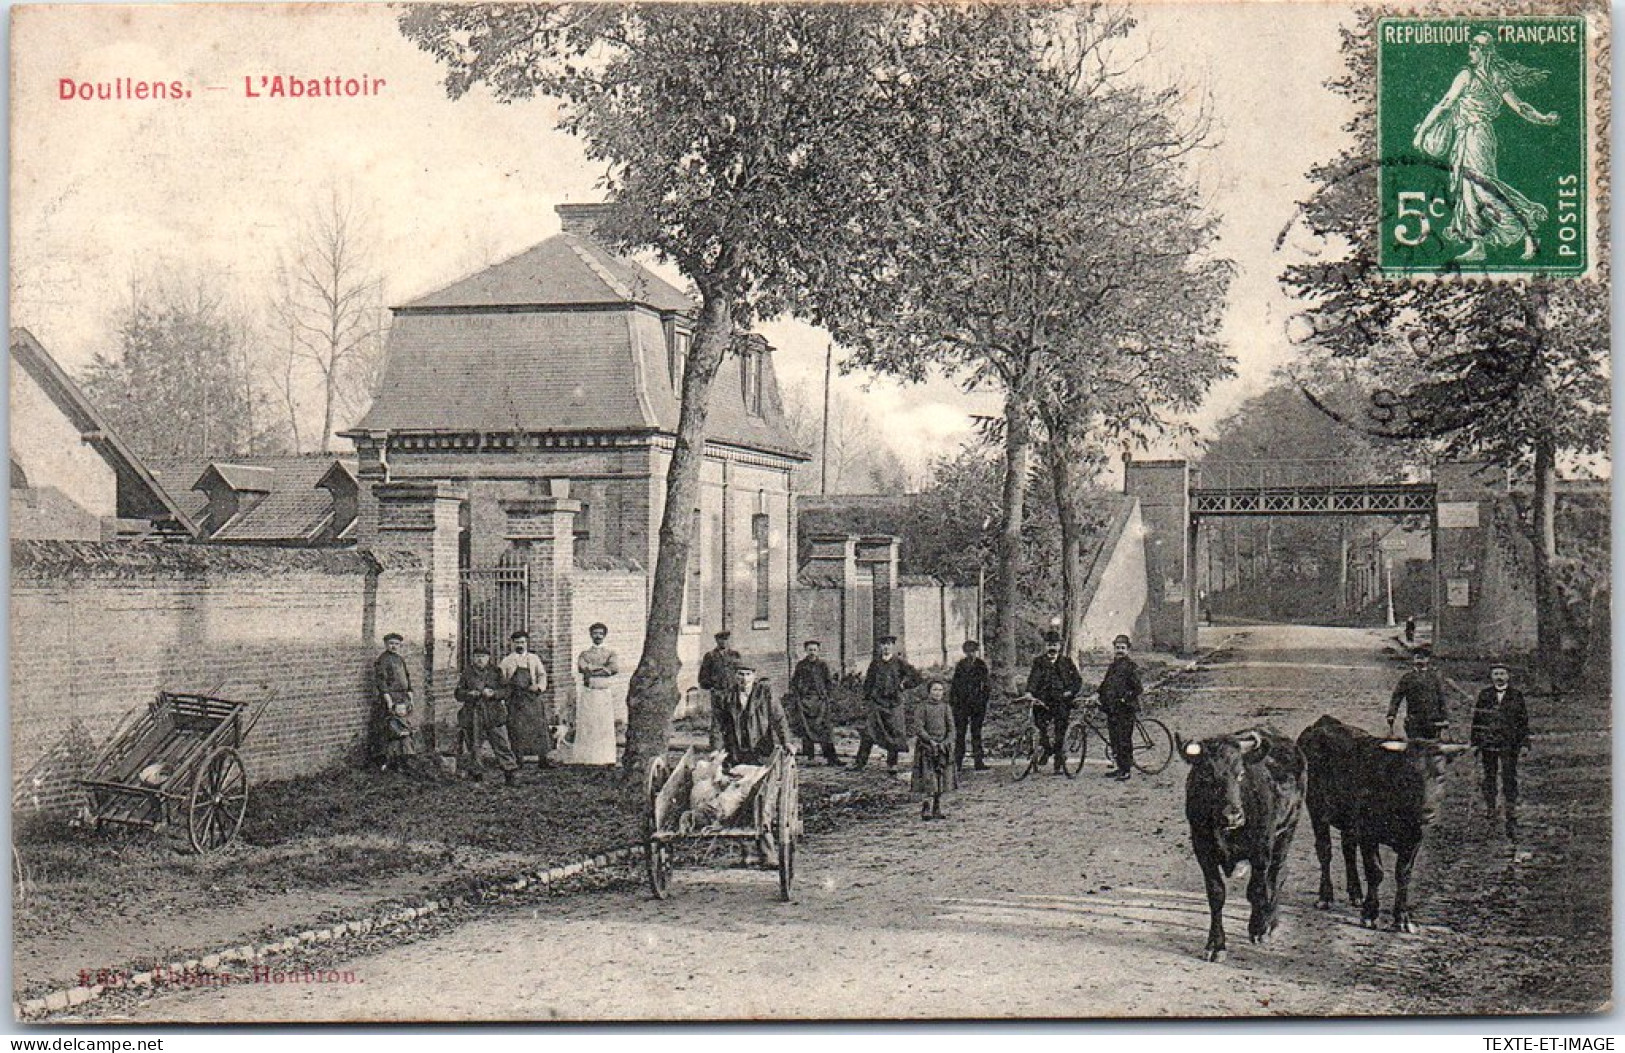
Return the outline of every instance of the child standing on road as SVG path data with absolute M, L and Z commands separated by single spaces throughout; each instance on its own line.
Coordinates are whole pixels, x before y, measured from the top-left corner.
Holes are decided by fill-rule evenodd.
M 921 706 L 917 727 L 911 789 L 931 798 L 922 802 L 921 819 L 926 820 L 946 818 L 941 808 L 942 794 L 957 787 L 957 771 L 953 755 L 955 719 L 947 698 L 947 686 L 941 679 L 930 681 L 927 697 Z

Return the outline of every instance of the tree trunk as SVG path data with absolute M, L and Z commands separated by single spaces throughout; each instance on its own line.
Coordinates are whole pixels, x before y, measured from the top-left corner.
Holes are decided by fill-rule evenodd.
M 1538 687 L 1549 690 L 1559 684 L 1562 654 L 1563 608 L 1554 571 L 1556 555 L 1555 531 L 1556 449 L 1550 438 L 1542 438 L 1535 443 L 1532 516 L 1537 627 L 1537 643 L 1536 668 Z
M 1022 531 L 1028 482 L 1027 473 L 1032 441 L 1032 428 L 1025 401 L 1013 393 L 1007 393 L 1005 414 L 1005 476 L 1002 495 L 1002 514 L 994 595 L 990 655 L 995 686 L 1001 690 L 1011 687 L 1013 675 L 1019 671 L 1017 652 L 1019 585 L 1022 549 Z
M 667 475 L 654 576 L 650 596 L 642 655 L 629 683 L 627 740 L 622 762 L 630 793 L 641 790 L 641 775 L 650 759 L 666 754 L 677 700 L 678 646 L 695 508 L 699 508 L 709 391 L 734 335 L 731 295 L 705 293 L 698 328 L 685 361 L 678 431 Z
M 337 377 L 337 365 L 330 363 L 325 375 L 323 428 L 321 440 L 321 452 L 325 454 L 329 453 L 333 429 L 334 403 L 336 391 Z
M 1084 570 L 1082 556 L 1082 529 L 1076 501 L 1076 462 L 1069 456 L 1064 446 L 1051 445 L 1049 449 L 1050 469 L 1061 537 L 1062 621 L 1062 653 L 1076 657 L 1086 642 L 1082 638 Z

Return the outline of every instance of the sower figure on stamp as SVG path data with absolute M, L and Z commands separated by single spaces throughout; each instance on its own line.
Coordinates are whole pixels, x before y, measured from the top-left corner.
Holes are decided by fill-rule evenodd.
M 529 650 L 529 639 L 527 631 L 519 630 L 510 635 L 511 651 L 500 663 L 500 671 L 508 692 L 510 738 L 518 756 L 534 752 L 538 757 L 538 767 L 544 769 L 554 767 L 550 756 L 553 746 L 553 721 L 545 696 L 548 684 L 547 670 L 538 656 Z
M 816 746 L 821 748 L 829 766 L 845 766 L 837 753 L 833 742 L 830 709 L 834 686 L 834 678 L 829 666 L 820 656 L 821 641 L 809 640 L 804 643 L 804 654 L 794 667 L 789 686 L 789 708 L 793 727 L 801 741 L 803 758 L 813 760 Z
M 1130 657 L 1131 641 L 1127 635 L 1119 634 L 1113 641 L 1114 656 L 1098 689 L 1098 698 L 1107 720 L 1109 740 L 1117 769 L 1106 774 L 1123 782 L 1131 778 L 1134 728 L 1138 704 L 1144 690 L 1138 667 Z
M 1505 826 L 1509 838 L 1517 835 L 1516 810 L 1519 796 L 1518 763 L 1520 752 L 1528 746 L 1528 724 L 1526 703 L 1522 691 L 1510 685 L 1510 670 L 1499 664 L 1490 669 L 1491 685 L 1480 692 L 1476 699 L 1470 736 L 1470 743 L 1479 750 L 1482 766 L 1482 789 L 1486 818 L 1494 820 L 1499 786 L 1505 800 Z
M 964 657 L 956 664 L 949 692 L 949 699 L 955 726 L 954 760 L 956 769 L 963 769 L 966 750 L 966 739 L 968 730 L 975 771 L 989 770 L 984 761 L 982 732 L 991 693 L 991 679 L 989 667 L 979 654 L 979 644 L 975 641 L 966 641 L 963 646 Z
M 1060 634 L 1052 630 L 1045 633 L 1045 651 L 1033 661 L 1026 684 L 1026 692 L 1043 703 L 1045 714 L 1035 713 L 1035 723 L 1039 729 L 1044 745 L 1039 764 L 1045 759 L 1053 757 L 1053 772 L 1064 775 L 1063 767 L 1065 734 L 1070 721 L 1072 707 L 1082 688 L 1081 676 L 1074 661 L 1068 656 L 1061 654 Z
M 462 704 L 457 718 L 469 776 L 474 781 L 483 781 L 482 742 L 488 742 L 508 785 L 514 785 L 519 764 L 512 747 L 507 729 L 508 717 L 506 701 L 508 690 L 499 668 L 492 663 L 489 649 L 477 647 L 472 650 L 470 664 L 462 669 L 454 697 Z
M 1392 733 L 1400 707 L 1405 707 L 1404 729 L 1407 739 L 1439 740 L 1448 726 L 1448 716 L 1444 696 L 1444 685 L 1438 673 L 1431 667 L 1431 652 L 1427 647 L 1420 647 L 1413 654 L 1413 668 L 1402 676 L 1393 693 L 1387 715 L 1387 722 Z
M 374 662 L 374 683 L 376 698 L 371 724 L 371 750 L 373 761 L 383 770 L 407 773 L 411 759 L 416 753 L 410 721 L 413 705 L 410 672 L 401 651 L 404 641 L 399 633 L 389 633 L 384 636 L 385 649 Z
M 735 728 L 736 698 L 738 687 L 737 673 L 741 660 L 739 653 L 730 647 L 731 633 L 726 629 L 715 634 L 716 647 L 703 656 L 698 675 L 698 685 L 708 692 L 711 712 L 710 747 L 712 751 L 725 750 L 731 755 L 737 750 L 738 744 Z
M 903 694 L 921 684 L 921 676 L 911 665 L 896 653 L 896 636 L 885 636 L 879 641 L 880 653 L 873 659 L 866 673 L 863 689 L 866 715 L 854 768 L 862 770 L 866 766 L 871 748 L 877 745 L 886 751 L 888 759 L 888 771 L 896 772 L 899 753 L 908 746 Z

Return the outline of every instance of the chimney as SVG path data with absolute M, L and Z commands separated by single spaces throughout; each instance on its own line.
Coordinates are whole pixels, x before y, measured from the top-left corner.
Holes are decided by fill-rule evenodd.
M 599 222 L 610 214 L 614 204 L 607 202 L 596 203 L 562 204 L 556 206 L 556 212 L 560 219 L 562 231 L 567 234 L 594 239 Z

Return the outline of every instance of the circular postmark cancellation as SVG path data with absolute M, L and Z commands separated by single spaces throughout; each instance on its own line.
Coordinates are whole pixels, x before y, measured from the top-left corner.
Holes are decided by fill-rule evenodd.
M 1485 18 L 1383 18 L 1377 24 L 1377 114 L 1379 154 L 1378 265 L 1388 275 L 1583 276 L 1591 265 L 1586 22 L 1582 16 Z

